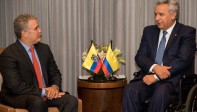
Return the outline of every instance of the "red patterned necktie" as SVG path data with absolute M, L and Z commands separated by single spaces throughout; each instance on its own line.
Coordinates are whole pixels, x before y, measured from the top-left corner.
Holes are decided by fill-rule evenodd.
M 40 66 L 37 59 L 35 55 L 34 49 L 32 46 L 30 49 L 32 56 L 33 65 L 35 70 L 37 79 L 39 84 L 39 88 L 44 88 L 44 84 L 42 78 L 41 69 L 40 71 Z

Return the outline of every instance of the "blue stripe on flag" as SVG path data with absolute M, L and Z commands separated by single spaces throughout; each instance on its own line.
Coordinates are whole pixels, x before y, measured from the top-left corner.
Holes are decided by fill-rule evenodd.
M 111 67 L 111 66 L 106 58 L 105 58 L 103 63 L 106 67 L 109 73 L 113 73 L 113 71 Z
M 93 73 L 96 68 L 98 61 L 96 62 L 94 61 L 90 69 Z

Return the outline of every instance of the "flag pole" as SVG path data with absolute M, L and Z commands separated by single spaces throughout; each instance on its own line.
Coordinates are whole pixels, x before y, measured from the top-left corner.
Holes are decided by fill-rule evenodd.
M 116 81 L 118 79 L 114 76 L 113 72 L 110 78 L 111 81 Z M 111 45 L 111 50 L 112 48 L 112 40 L 110 41 Z
M 93 42 L 93 39 L 91 39 L 91 46 Z
M 92 75 L 88 78 L 89 81 L 93 81 L 94 79 L 93 75 L 94 77 L 94 74 L 90 74 Z M 93 43 L 93 39 L 91 39 L 91 43 L 90 47 L 91 47 Z
M 111 49 L 112 47 L 112 40 L 110 41 L 111 45 Z

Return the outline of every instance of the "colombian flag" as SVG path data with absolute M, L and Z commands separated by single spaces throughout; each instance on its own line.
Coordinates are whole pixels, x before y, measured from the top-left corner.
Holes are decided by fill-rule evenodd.
M 106 54 L 106 57 L 103 62 L 102 69 L 105 75 L 107 76 L 115 71 L 119 69 L 119 65 L 118 60 L 116 56 L 112 50 L 111 47 L 111 43 L 108 48 L 108 50 Z
M 97 54 L 98 54 L 96 49 L 93 43 L 92 43 L 91 47 L 85 60 L 83 64 L 82 65 L 83 67 L 97 74 L 99 71 L 102 65 L 102 63 L 100 59 Z

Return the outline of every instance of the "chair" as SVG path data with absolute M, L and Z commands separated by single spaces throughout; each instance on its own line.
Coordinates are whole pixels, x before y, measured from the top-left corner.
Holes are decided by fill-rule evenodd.
M 167 110 L 167 112 L 171 112 L 178 111 L 176 112 L 180 111 L 180 112 L 184 110 L 185 108 L 186 101 L 188 94 L 191 89 L 197 82 L 197 74 L 187 74 L 183 75 L 183 76 L 179 83 L 179 91 L 178 95 L 170 105 Z
M 0 112 L 28 112 L 26 109 L 14 108 L 10 106 L 3 104 L 0 103 Z M 82 100 L 80 99 L 78 99 L 78 112 L 82 112 Z M 48 112 L 58 112 L 60 111 L 56 108 L 58 107 L 49 107 L 48 110 Z M 3 81 L 1 74 L 0 75 L 0 88 L 1 86 L 1 85 Z M 4 49 L 2 48 L 0 48 L 0 55 Z
M 188 94 L 186 101 L 185 108 L 185 112 L 197 112 L 197 84 L 195 84 L 191 89 Z

